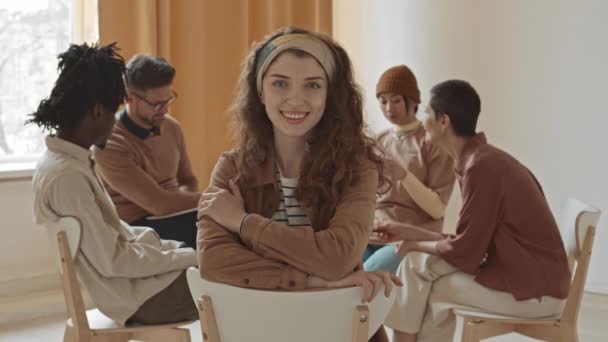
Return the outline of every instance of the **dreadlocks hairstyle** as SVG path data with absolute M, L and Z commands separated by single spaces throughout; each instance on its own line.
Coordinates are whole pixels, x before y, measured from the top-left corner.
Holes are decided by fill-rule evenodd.
M 236 96 L 231 108 L 232 113 L 236 113 L 238 141 L 240 139 L 239 168 L 236 182 L 243 187 L 251 180 L 255 171 L 264 161 L 268 152 L 273 148 L 273 127 L 266 113 L 256 86 L 256 68 L 259 62 L 261 52 L 268 43 L 281 36 L 294 33 L 310 35 L 318 39 L 329 48 L 335 67 L 332 75 L 328 75 L 330 79 L 324 115 L 312 131 L 308 141 L 309 152 L 304 158 L 297 188 L 295 194 L 300 203 L 308 205 L 325 205 L 335 209 L 343 189 L 360 181 L 358 172 L 362 165 L 372 165 L 378 169 L 380 189 L 385 189 L 390 186 L 383 173 L 382 153 L 377 147 L 374 141 L 365 134 L 361 94 L 358 86 L 354 80 L 350 59 L 344 49 L 328 36 L 293 27 L 286 27 L 267 36 L 260 42 L 254 45 L 245 61 L 238 84 Z
M 88 111 L 98 104 L 102 105 L 106 110 L 115 112 L 123 102 L 126 94 L 123 82 L 123 76 L 125 72 L 124 58 L 118 54 L 118 49 L 115 43 L 100 47 L 98 43 L 90 45 L 85 44 L 79 45 L 71 44 L 69 49 L 58 56 L 59 61 L 58 66 L 59 76 L 54 85 L 50 97 L 41 101 L 36 111 L 30 115 L 31 119 L 27 120 L 26 124 L 33 123 L 52 133 L 62 130 L 72 130 L 78 125 Z

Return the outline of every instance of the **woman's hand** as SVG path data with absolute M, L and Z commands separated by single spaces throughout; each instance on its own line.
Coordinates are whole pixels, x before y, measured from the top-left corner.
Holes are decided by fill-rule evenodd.
M 244 203 L 243 198 L 237 185 L 231 181 L 229 185 L 230 191 L 213 186 L 208 187 L 203 193 L 198 205 L 198 213 L 197 218 L 200 220 L 203 216 L 207 216 L 228 230 L 238 234 L 241 223 L 246 214 L 244 207 Z
M 429 231 L 412 225 L 391 221 L 378 223 L 373 229 L 373 234 L 375 233 L 378 239 L 386 243 L 402 241 L 435 241 L 441 239 L 442 235 L 440 233 Z
M 384 287 L 384 293 L 385 297 L 389 297 L 394 285 L 401 287 L 403 285 L 400 279 L 391 273 L 380 271 L 371 272 L 357 271 L 338 281 L 326 281 L 320 278 L 313 276 L 309 277 L 309 287 L 314 288 L 321 288 L 319 287 L 332 288 L 359 287 L 363 288 L 363 294 L 362 303 L 370 302 L 375 297 L 382 287 Z
M 393 186 L 398 186 L 398 181 L 405 179 L 408 173 L 409 172 L 395 161 L 390 159 L 389 159 L 385 161 L 385 166 L 387 173 L 390 177 L 392 180 L 396 180 L 397 181 L 393 181 Z
M 418 251 L 434 255 L 438 255 L 437 247 L 438 241 L 403 241 L 397 244 L 397 254 L 404 257 L 411 251 Z
M 372 231 L 372 232 L 370 235 L 368 243 L 370 244 L 379 245 L 383 245 L 387 244 L 382 234 L 377 232 Z

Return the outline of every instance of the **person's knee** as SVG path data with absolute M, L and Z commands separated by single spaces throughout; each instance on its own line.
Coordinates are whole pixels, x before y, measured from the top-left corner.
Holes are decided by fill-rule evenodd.
M 440 302 L 461 303 L 466 302 L 466 298 L 470 295 L 471 291 L 479 286 L 474 280 L 474 277 L 463 272 L 456 272 L 451 274 L 443 276 L 435 281 L 429 296 L 429 302 L 434 302 L 432 303 Z
M 431 255 L 427 253 L 417 251 L 413 251 L 406 254 L 404 261 L 404 265 L 407 269 L 416 274 L 422 275 L 428 273 L 430 270 L 430 265 L 432 264 Z

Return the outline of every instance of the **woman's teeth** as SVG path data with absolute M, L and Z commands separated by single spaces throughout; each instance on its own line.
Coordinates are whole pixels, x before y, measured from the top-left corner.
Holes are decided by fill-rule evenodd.
M 287 112 L 283 111 L 282 114 L 284 116 L 289 119 L 293 120 L 297 120 L 302 119 L 307 115 L 307 112 Z

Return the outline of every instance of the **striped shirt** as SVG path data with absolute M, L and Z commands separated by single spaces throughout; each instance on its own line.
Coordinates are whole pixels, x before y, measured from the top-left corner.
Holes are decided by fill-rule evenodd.
M 276 176 L 277 178 L 277 185 L 280 190 L 281 200 L 278 208 L 274 213 L 271 219 L 278 222 L 282 222 L 289 226 L 311 226 L 310 220 L 308 218 L 295 197 L 295 190 L 298 184 L 298 178 L 286 178 L 282 176 L 277 168 Z

